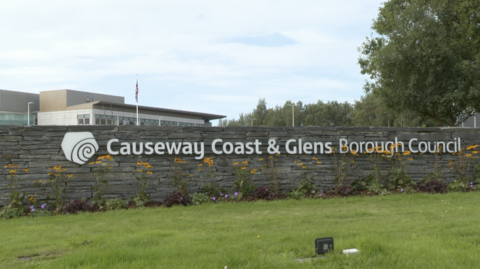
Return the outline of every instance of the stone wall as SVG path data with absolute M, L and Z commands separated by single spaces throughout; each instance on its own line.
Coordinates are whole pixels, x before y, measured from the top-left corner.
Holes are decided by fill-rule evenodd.
M 95 165 L 84 164 L 79 165 L 67 160 L 61 148 L 63 137 L 68 132 L 92 132 L 100 148 L 91 160 L 95 160 L 98 156 L 108 154 L 106 147 L 108 141 L 114 137 L 123 142 L 205 142 L 205 157 L 213 157 L 216 180 L 223 187 L 230 188 L 236 178 L 232 164 L 236 162 L 249 161 L 248 169 L 255 168 L 259 170 L 252 178 L 257 186 L 269 185 L 268 175 L 262 168 L 265 162 L 258 159 L 268 157 L 267 148 L 269 139 L 274 137 L 282 153 L 276 157 L 276 169 L 282 190 L 289 190 L 297 186 L 307 170 L 298 165 L 297 160 L 313 169 L 311 172 L 320 188 L 329 189 L 335 184 L 335 158 L 340 158 L 340 154 L 289 155 L 285 151 L 285 142 L 289 139 L 301 139 L 305 142 L 312 141 L 330 142 L 337 148 L 340 137 L 352 141 L 392 141 L 396 138 L 406 144 L 412 138 L 428 141 L 451 141 L 459 136 L 463 147 L 474 144 L 480 144 L 479 130 L 471 128 L 389 128 L 367 127 L 208 127 L 123 126 L 0 126 L 0 163 L 3 167 L 9 163 L 19 165 L 18 175 L 22 178 L 23 191 L 37 194 L 40 200 L 39 189 L 33 183 L 39 180 L 48 180 L 48 169 L 58 165 L 67 168 L 67 173 L 75 175 L 68 183 L 67 199 L 92 198 L 93 175 L 92 170 Z M 148 191 L 154 200 L 160 200 L 174 190 L 171 170 L 175 159 L 179 157 L 188 162 L 184 164 L 185 172 L 189 177 L 189 189 L 193 193 L 209 181 L 202 177 L 198 166 L 203 160 L 197 160 L 194 155 L 153 155 L 130 156 L 116 155 L 111 163 L 112 168 L 106 197 L 111 198 L 116 197 L 127 199 L 135 194 L 135 174 L 137 161 L 145 161 L 153 165 L 153 175 L 149 181 Z M 212 153 L 211 146 L 212 141 L 218 138 L 232 142 L 252 142 L 257 139 L 263 144 L 260 148 L 264 154 L 240 155 L 216 155 Z M 406 161 L 408 174 L 417 182 L 435 169 L 435 154 L 426 153 L 422 155 L 412 154 L 413 161 Z M 350 166 L 348 181 L 360 180 L 373 170 L 367 154 L 360 154 Z M 446 153 L 438 156 L 437 162 L 448 182 L 455 178 L 455 169 L 450 169 L 449 160 L 455 160 L 455 156 Z M 0 169 L 0 205 L 6 204 L 10 191 L 7 186 L 8 169 Z M 383 176 L 388 177 L 391 162 L 383 161 L 380 165 Z M 21 172 L 22 168 L 29 168 L 29 173 Z M 311 158 L 318 157 L 319 164 Z

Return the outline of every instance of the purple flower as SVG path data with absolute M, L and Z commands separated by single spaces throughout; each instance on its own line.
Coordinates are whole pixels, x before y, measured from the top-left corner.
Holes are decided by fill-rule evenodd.
M 216 197 L 212 197 L 212 200 L 215 201 L 216 199 Z
M 419 191 L 419 187 L 417 187 L 417 191 Z
M 401 191 L 402 192 L 405 190 L 402 188 Z
M 220 196 L 223 196 L 223 193 L 220 193 Z
M 47 204 L 45 203 L 41 205 L 41 209 L 45 209 L 45 208 Z
M 226 193 L 225 198 L 228 198 L 228 195 Z
M 235 198 L 238 194 L 236 191 L 234 194 Z
M 333 188 L 336 188 L 336 185 L 334 185 Z
M 323 193 L 323 189 L 321 189 L 322 194 Z
M 313 190 L 313 194 L 317 193 L 315 192 L 317 191 Z
M 319 194 L 319 197 L 322 197 L 322 194 Z
M 31 212 L 35 211 L 33 204 L 31 207 L 30 205 Z

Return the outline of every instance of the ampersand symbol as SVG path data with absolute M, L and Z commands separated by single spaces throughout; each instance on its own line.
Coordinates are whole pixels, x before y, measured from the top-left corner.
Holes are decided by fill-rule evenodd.
M 279 150 L 279 146 L 277 145 L 276 144 L 276 140 L 272 138 L 268 140 L 268 146 L 267 150 L 269 154 L 280 154 Z

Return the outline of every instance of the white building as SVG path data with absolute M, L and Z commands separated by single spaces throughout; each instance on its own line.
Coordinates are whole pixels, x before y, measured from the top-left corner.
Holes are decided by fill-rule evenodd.
M 57 90 L 40 92 L 40 94 L 27 94 L 19 92 L 7 91 L 0 90 L 0 124 L 26 124 L 26 113 L 28 101 L 32 100 L 35 102 L 30 109 L 31 115 L 31 124 L 46 125 L 136 125 L 137 116 L 136 111 L 136 105 L 125 104 L 124 97 L 93 93 L 70 90 Z M 225 118 L 227 116 L 195 112 L 177 110 L 142 106 L 138 106 L 140 125 L 162 125 L 185 126 L 211 126 L 210 120 Z M 1 121 L 3 114 L 6 118 L 11 113 L 18 113 L 22 114 L 22 121 Z M 2 101 L 5 102 L 4 107 L 7 111 L 2 111 Z M 20 103 L 22 105 L 9 105 L 7 104 Z M 18 108 L 22 108 L 22 112 L 17 112 Z

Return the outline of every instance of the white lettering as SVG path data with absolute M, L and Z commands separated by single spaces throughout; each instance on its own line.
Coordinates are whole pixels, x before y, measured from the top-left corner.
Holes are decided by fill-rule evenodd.
M 198 150 L 197 143 L 196 141 L 194 144 L 194 150 L 196 155 L 199 155 L 194 158 L 197 159 L 202 159 L 204 156 L 204 144 L 202 141 L 200 144 L 200 150 Z
M 183 154 L 190 154 L 194 153 L 192 151 L 192 144 L 189 142 L 185 142 L 184 141 L 182 150 Z
M 122 146 L 120 150 L 120 153 L 123 155 L 130 155 L 131 153 L 130 148 L 130 144 L 126 142 L 122 142 L 121 145 Z
M 233 144 L 231 142 L 227 142 L 223 144 L 223 151 L 225 154 L 229 154 L 233 153 L 234 149 Z M 228 150 L 227 148 L 228 146 Z
M 120 141 L 117 139 L 112 139 L 108 141 L 107 146 L 107 152 L 112 155 L 117 155 L 120 153 L 117 151 L 113 151 L 111 148 L 112 143 L 116 143 Z
M 303 149 L 304 153 L 309 154 L 313 153 L 312 152 L 312 144 L 309 142 L 305 142 L 303 146 Z
M 236 142 L 235 145 L 236 145 L 235 150 L 235 154 L 239 154 L 240 155 L 245 153 L 245 151 L 244 144 L 240 142 Z
M 211 145 L 213 153 L 216 154 L 222 154 L 222 151 L 217 151 L 215 147 L 216 143 L 220 142 L 220 143 L 224 140 L 220 139 L 215 139 L 214 141 L 213 139 L 212 145 Z
M 153 145 L 153 143 L 151 142 L 147 142 L 146 144 L 145 142 L 145 147 L 147 150 L 145 152 L 146 155 L 152 155 L 154 151 L 152 147 Z
M 285 148 L 288 154 L 295 154 L 297 153 L 297 149 L 296 146 L 293 146 L 293 150 L 290 150 L 289 145 L 290 147 L 290 143 L 295 142 L 297 141 L 294 139 L 290 139 L 286 141 Z
M 413 153 L 417 153 L 419 151 L 414 150 L 412 146 L 412 142 L 414 141 L 418 141 L 419 140 L 415 138 L 411 138 L 413 139 L 410 139 L 408 144 L 409 150 L 409 151 Z
M 163 149 L 164 151 L 165 149 L 165 144 L 163 142 L 159 142 L 155 144 L 155 153 L 159 155 L 163 155 L 164 153 Z
M 137 149 L 136 142 L 134 142 L 132 143 L 133 153 L 136 155 L 141 155 L 143 152 L 143 142 L 139 142 L 139 148 L 138 152 Z

